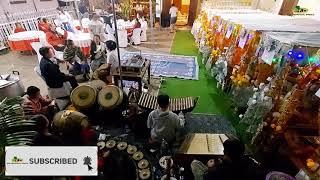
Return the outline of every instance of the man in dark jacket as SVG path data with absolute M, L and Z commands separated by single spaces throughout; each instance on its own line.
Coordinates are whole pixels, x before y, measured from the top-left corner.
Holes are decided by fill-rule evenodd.
M 54 56 L 53 50 L 51 48 L 47 47 L 43 47 L 41 48 L 40 48 L 39 52 L 43 57 L 40 62 L 40 66 L 41 74 L 44 78 L 46 83 L 49 88 L 59 88 L 63 87 L 63 83 L 66 82 L 70 82 L 71 85 L 73 89 L 77 87 L 79 85 L 78 84 L 74 76 L 65 74 L 60 71 L 59 67 L 60 66 L 56 64 L 51 60 Z
M 222 162 L 217 162 L 212 159 L 208 161 L 207 166 L 199 161 L 195 160 L 191 163 L 191 168 L 196 180 L 235 180 L 235 179 L 254 180 L 260 179 L 258 172 L 255 172 L 259 169 L 252 159 L 244 156 L 245 147 L 243 143 L 239 140 L 234 138 L 230 138 L 223 143 L 224 149 L 224 156 Z

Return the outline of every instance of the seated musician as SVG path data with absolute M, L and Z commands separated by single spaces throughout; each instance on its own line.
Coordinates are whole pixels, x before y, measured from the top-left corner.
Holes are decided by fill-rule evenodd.
M 90 57 L 91 61 L 90 65 L 92 70 L 93 71 L 94 71 L 99 68 L 102 64 L 106 63 L 106 47 L 105 43 L 102 42 L 100 36 L 98 35 L 94 35 L 93 41 L 91 43 Z
M 97 166 L 100 168 L 103 173 L 103 178 L 106 180 L 133 180 L 137 179 L 136 168 L 130 159 L 130 157 L 125 153 L 120 152 L 122 151 L 108 151 L 102 155 L 103 156 L 99 158 L 99 163 L 101 164 Z
M 149 129 L 151 129 L 150 137 L 149 141 L 151 144 L 159 142 L 163 139 L 170 143 L 171 143 L 175 140 L 176 136 L 178 130 L 183 127 L 184 122 L 183 121 L 178 115 L 169 110 L 169 96 L 167 95 L 159 95 L 157 99 L 158 105 L 159 105 L 159 109 L 154 110 L 150 113 L 147 121 L 147 125 Z
M 126 119 L 126 123 L 127 123 L 129 127 L 135 135 L 143 137 L 148 137 L 149 135 L 149 131 L 146 124 L 145 119 L 147 118 L 148 114 L 143 112 L 136 103 L 130 103 L 128 109 Z
M 69 146 L 93 145 L 97 144 L 96 143 L 96 134 L 94 130 L 90 127 L 89 120 L 87 116 L 79 112 L 75 111 L 64 110 L 59 112 L 55 115 L 53 119 L 53 123 L 52 127 L 55 134 L 59 135 L 61 140 L 62 140 L 64 145 Z
M 40 66 L 41 74 L 44 78 L 46 83 L 49 88 L 59 88 L 63 87 L 63 83 L 68 81 L 71 85 L 73 89 L 77 87 L 79 85 L 78 84 L 74 76 L 68 75 L 61 72 L 59 68 L 59 65 L 54 63 L 52 59 L 53 57 L 54 59 L 54 54 L 52 49 L 48 47 L 44 47 L 40 48 L 39 52 L 43 57 L 40 62 Z
M 15 27 L 14 33 L 22 32 L 26 31 L 23 27 L 21 23 L 17 22 L 16 24 L 15 22 L 16 29 Z
M 48 98 L 43 98 L 40 93 L 40 89 L 34 86 L 31 86 L 27 88 L 26 97 L 25 95 L 24 100 L 22 106 L 26 117 L 29 118 L 33 118 L 31 117 L 37 115 L 41 114 L 46 116 L 49 118 L 53 116 L 54 110 L 54 104 L 52 104 L 52 100 Z
M 201 161 L 195 160 L 191 163 L 191 167 L 195 180 L 233 180 L 237 179 L 250 180 L 262 179 L 257 177 L 256 173 L 255 163 L 251 159 L 244 156 L 245 147 L 243 143 L 239 140 L 234 138 L 231 138 L 226 140 L 223 144 L 224 150 L 224 156 L 222 161 L 218 162 L 211 158 L 205 166 Z
M 81 50 L 80 47 L 75 46 L 74 42 L 71 40 L 67 40 L 66 46 L 63 52 L 63 57 L 66 62 L 68 62 L 68 66 L 69 73 L 75 76 L 79 75 L 83 75 L 84 79 L 87 79 L 87 75 L 89 74 L 90 68 L 88 64 L 85 56 Z
M 62 145 L 62 141 L 56 136 L 50 133 L 49 130 L 50 125 L 51 125 L 49 121 L 45 116 L 41 115 L 37 115 L 33 117 L 32 120 L 34 120 L 36 124 L 36 128 L 37 133 L 34 138 L 33 141 L 33 145 L 36 146 L 55 146 Z

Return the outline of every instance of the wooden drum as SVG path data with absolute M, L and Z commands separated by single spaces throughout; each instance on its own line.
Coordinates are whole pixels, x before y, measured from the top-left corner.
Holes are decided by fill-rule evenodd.
M 86 85 L 83 85 L 79 86 L 73 90 L 70 97 L 71 99 L 71 101 L 75 108 L 80 109 L 78 110 L 83 110 L 92 108 L 95 105 L 97 96 L 100 89 L 101 89 L 107 85 L 102 81 L 98 80 L 95 80 L 90 82 Z
M 123 91 L 119 88 L 117 86 L 111 85 L 109 85 L 100 90 L 100 91 L 98 95 L 98 102 L 102 109 L 109 110 L 110 110 L 114 109 L 118 107 L 122 104 L 124 97 Z

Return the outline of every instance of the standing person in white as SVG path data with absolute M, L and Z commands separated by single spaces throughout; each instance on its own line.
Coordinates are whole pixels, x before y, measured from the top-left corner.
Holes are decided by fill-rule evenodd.
M 170 31 L 171 33 L 174 32 L 175 28 L 175 23 L 176 25 L 178 11 L 179 11 L 177 7 L 173 4 L 172 3 L 170 10 L 169 9 L 170 21 Z

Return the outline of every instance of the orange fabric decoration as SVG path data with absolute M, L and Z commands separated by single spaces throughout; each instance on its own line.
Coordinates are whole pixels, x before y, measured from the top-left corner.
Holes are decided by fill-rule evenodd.
M 37 39 L 28 40 L 16 41 L 8 41 L 9 46 L 11 50 L 16 51 L 32 51 L 32 48 L 30 44 L 33 42 L 39 42 L 39 38 L 35 38 Z

